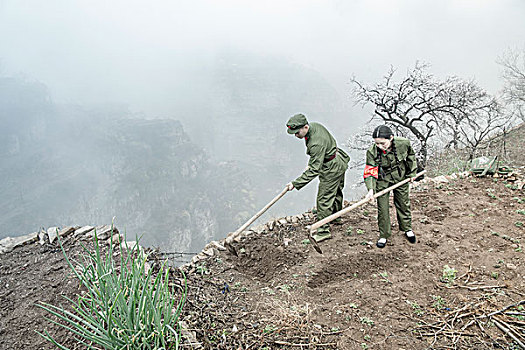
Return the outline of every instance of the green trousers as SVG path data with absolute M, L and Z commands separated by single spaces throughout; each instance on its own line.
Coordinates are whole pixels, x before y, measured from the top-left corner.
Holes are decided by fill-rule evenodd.
M 323 177 L 320 176 L 316 203 L 317 211 L 317 220 L 321 220 L 338 211 L 342 210 L 343 206 L 343 191 L 345 179 L 345 171 L 342 174 L 337 176 Z M 329 224 L 325 224 L 317 229 L 317 233 L 326 233 L 330 232 Z
M 393 192 L 394 203 L 396 210 L 398 224 L 401 231 L 405 232 L 411 230 L 412 219 L 411 216 L 409 192 L 409 182 L 391 191 Z M 391 235 L 391 226 L 389 210 L 389 206 L 390 192 L 377 198 L 378 217 L 377 217 L 380 235 L 380 238 L 389 238 Z M 376 188 L 376 192 L 379 192 L 395 184 L 384 181 L 377 181 Z

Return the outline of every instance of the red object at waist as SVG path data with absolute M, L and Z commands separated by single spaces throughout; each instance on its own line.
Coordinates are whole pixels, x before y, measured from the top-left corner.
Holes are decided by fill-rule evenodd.
M 325 163 L 326 163 L 332 160 L 336 157 L 337 153 L 337 152 L 335 153 L 331 156 L 325 159 L 324 162 Z

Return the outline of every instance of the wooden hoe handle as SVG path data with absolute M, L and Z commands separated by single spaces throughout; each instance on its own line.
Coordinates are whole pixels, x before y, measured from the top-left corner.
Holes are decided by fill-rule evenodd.
M 335 213 L 317 222 L 310 226 L 310 235 L 316 231 L 320 227 L 359 207 L 371 201 L 371 199 L 362 199 L 354 204 Z M 413 179 L 417 178 L 426 173 L 426 169 L 416 174 L 413 178 L 409 178 L 402 181 L 375 194 L 372 199 L 374 199 L 399 187 L 412 180 Z

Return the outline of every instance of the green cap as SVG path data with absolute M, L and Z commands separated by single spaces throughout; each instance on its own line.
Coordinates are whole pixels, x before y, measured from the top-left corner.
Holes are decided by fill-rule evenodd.
M 296 114 L 290 118 L 286 124 L 288 128 L 287 132 L 290 134 L 294 134 L 298 132 L 301 128 L 305 126 L 308 122 L 306 118 L 303 114 Z

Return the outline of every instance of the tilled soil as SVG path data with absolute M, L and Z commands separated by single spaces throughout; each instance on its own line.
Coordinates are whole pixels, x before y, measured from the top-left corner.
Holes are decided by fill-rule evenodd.
M 263 348 L 314 349 L 514 349 L 513 341 L 483 315 L 525 299 L 522 242 L 524 238 L 525 201 L 522 190 L 515 190 L 502 179 L 469 177 L 442 184 L 425 184 L 412 191 L 413 227 L 418 239 L 417 244 L 410 244 L 395 227 L 386 248 L 380 250 L 374 246 L 378 236 L 375 205 L 369 205 L 346 214 L 341 226 L 332 226 L 333 239 L 320 243 L 323 253 L 319 254 L 303 240 L 307 237 L 306 222 L 292 224 L 256 237 L 248 237 L 236 245 L 238 258 L 224 252 L 218 257 L 212 258 L 192 271 L 189 284 L 200 301 L 199 306 L 190 304 L 185 313 L 186 321 L 194 328 L 198 340 L 208 349 L 259 349 Z M 442 280 L 446 266 L 456 270 L 454 279 L 446 283 Z M 504 315 L 504 320 L 524 323 L 522 318 Z M 396 222 L 392 209 L 392 222 Z
M 188 293 L 182 317 L 184 349 L 508 349 L 518 349 L 518 344 L 496 325 L 504 322 L 519 331 L 525 325 L 519 303 L 525 299 L 524 258 L 523 246 L 525 217 L 525 194 L 502 179 L 469 177 L 442 184 L 424 183 L 412 191 L 413 227 L 419 241 L 411 245 L 394 226 L 392 238 L 384 249 L 376 248 L 377 231 L 375 204 L 360 208 L 344 216 L 342 225 L 332 226 L 333 238 L 320 244 L 324 254 L 319 254 L 306 242 L 308 219 L 261 234 L 252 234 L 236 244 L 238 258 L 223 250 L 185 273 Z M 0 256 L 0 300 L 1 304 L 0 349 L 53 349 L 36 332 L 46 329 L 58 338 L 67 339 L 71 336 L 44 319 L 45 312 L 34 305 L 37 301 L 62 304 L 61 294 L 73 297 L 79 287 L 72 278 L 60 252 L 47 249 L 34 244 Z M 182 272 L 173 268 L 172 278 L 182 280 Z M 73 243 L 68 249 L 68 254 L 79 254 Z M 392 210 L 392 223 L 397 222 Z M 442 276 L 448 272 L 448 281 Z

